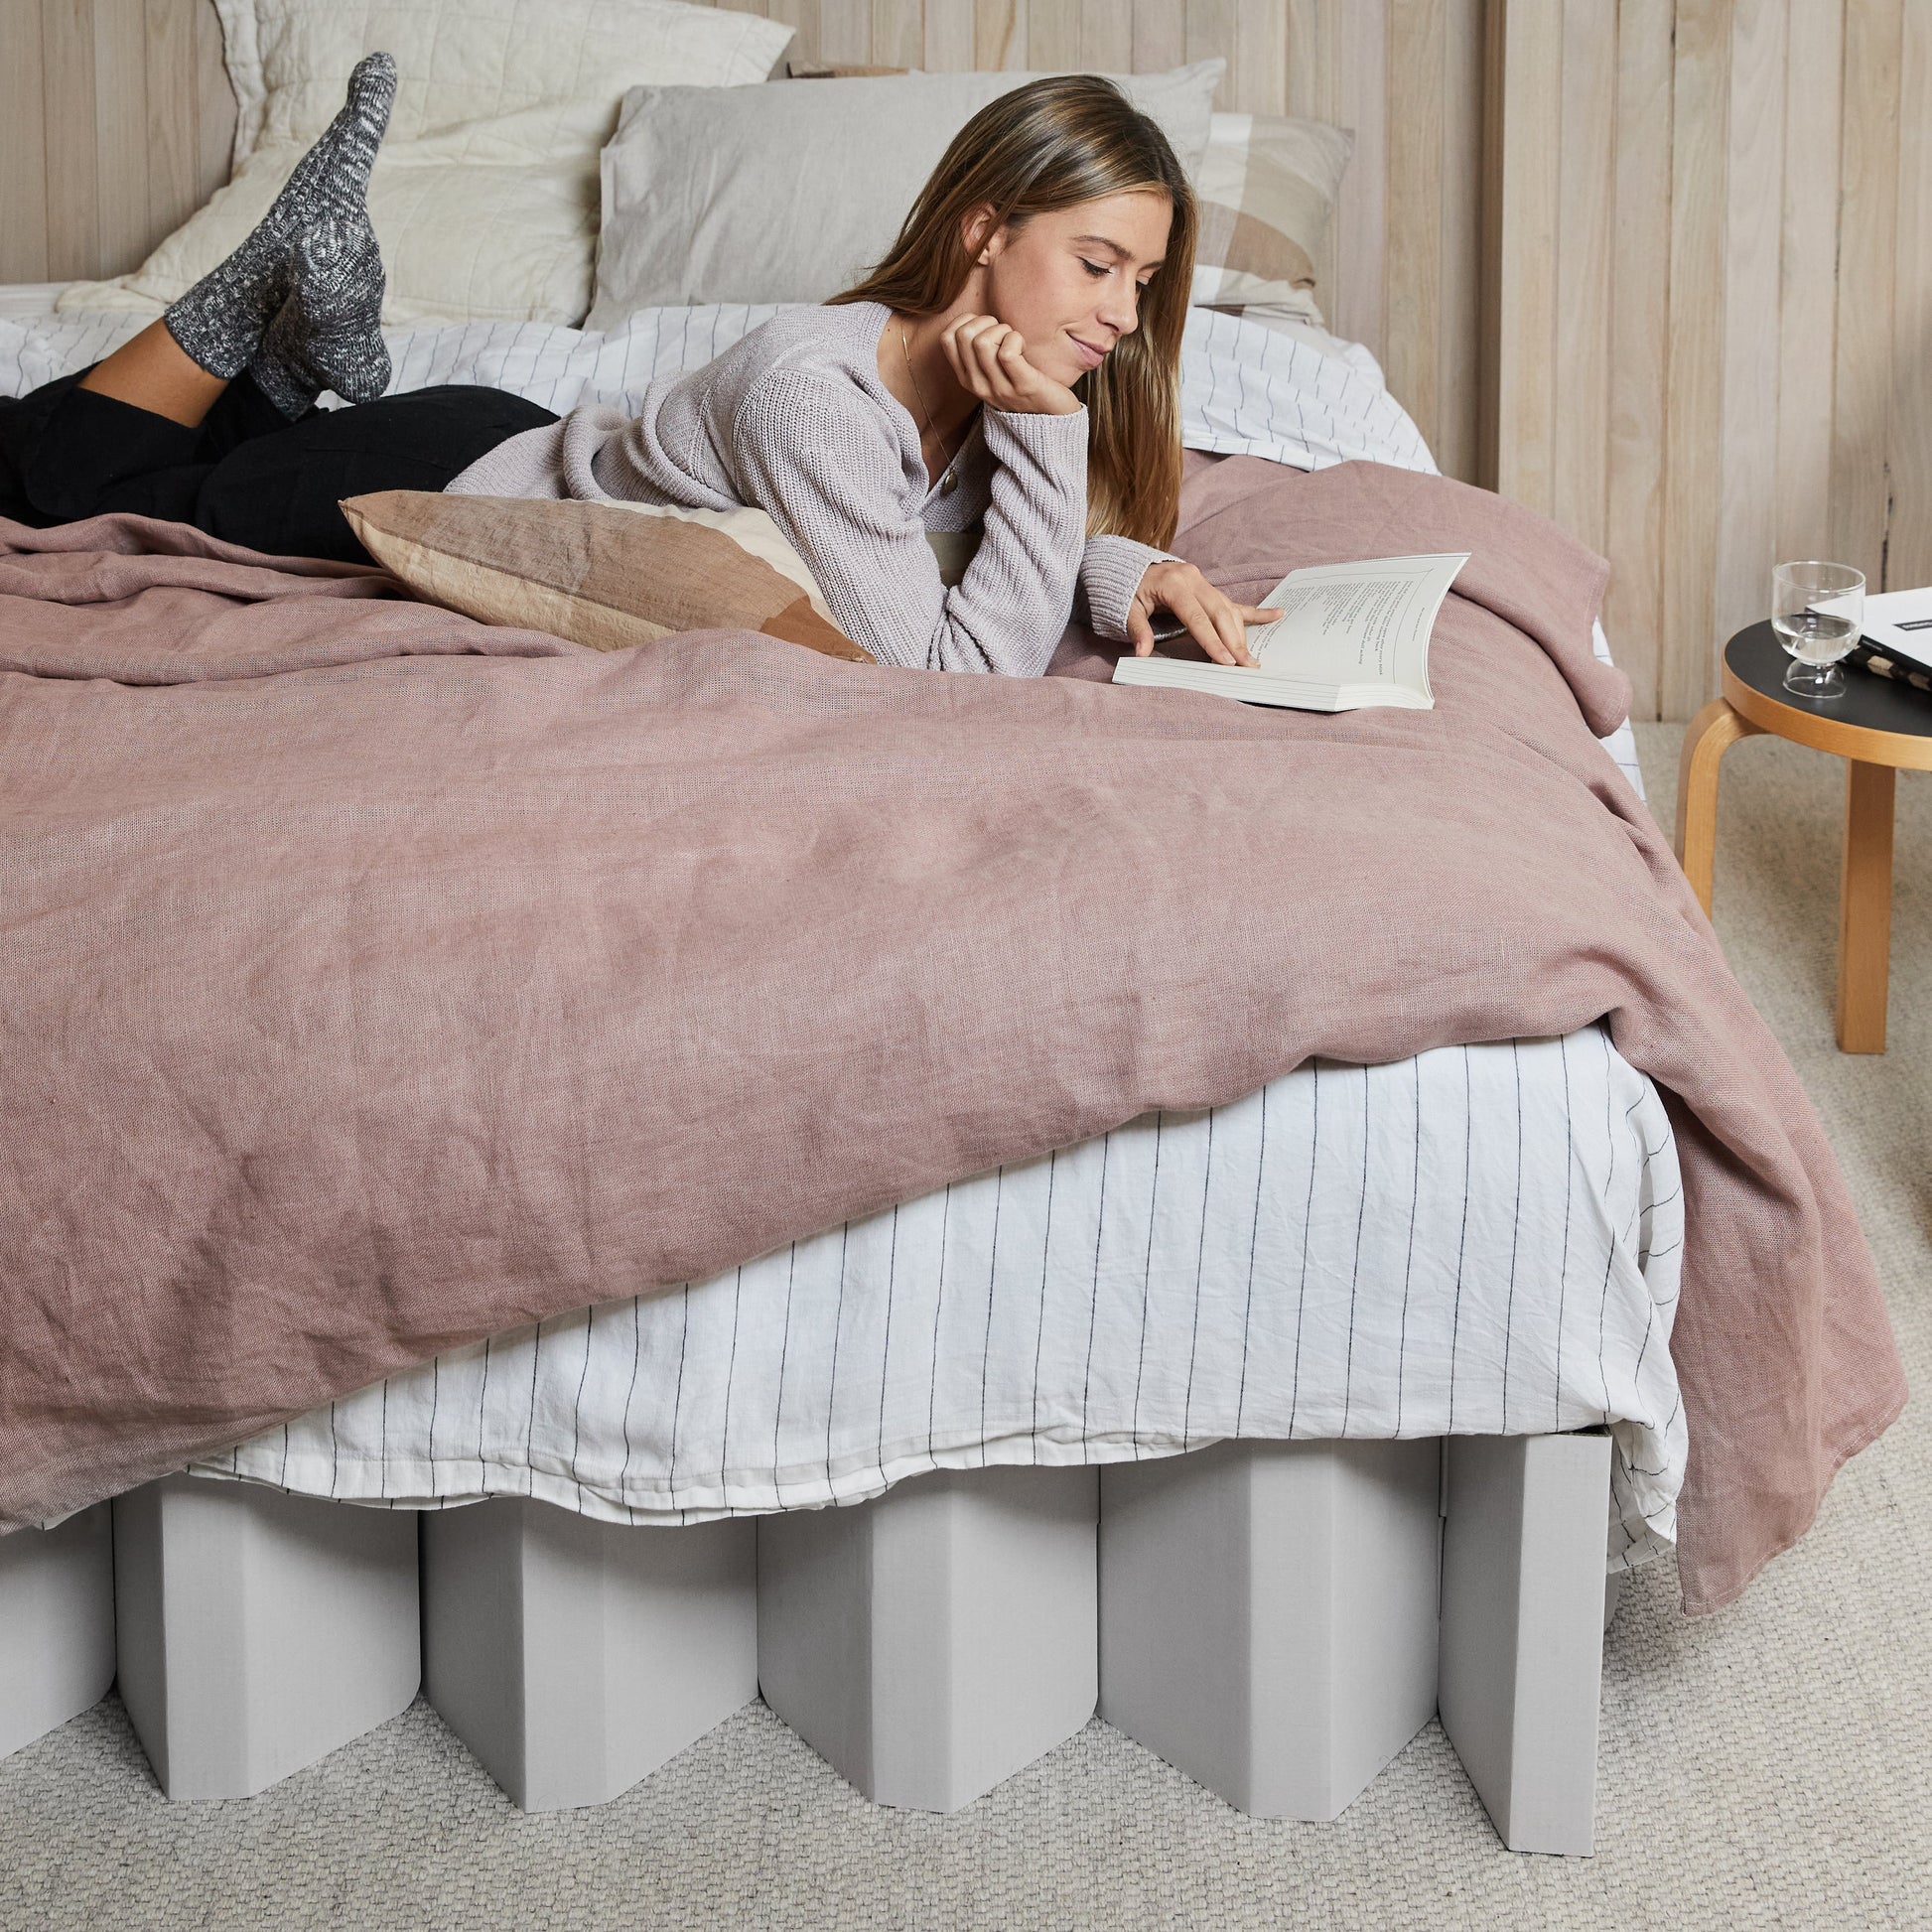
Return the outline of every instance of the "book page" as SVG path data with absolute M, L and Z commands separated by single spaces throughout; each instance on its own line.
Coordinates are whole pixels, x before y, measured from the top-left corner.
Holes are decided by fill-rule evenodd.
M 1435 618 L 1468 552 L 1367 560 L 1304 568 L 1290 573 L 1262 603 L 1283 613 L 1275 621 L 1249 629 L 1248 646 L 1259 662 L 1253 667 L 1203 663 L 1162 655 L 1120 657 L 1113 672 L 1114 682 L 1194 690 L 1250 702 L 1329 711 L 1375 705 L 1432 708 L 1427 655 Z
M 1467 553 L 1449 553 L 1311 567 L 1291 573 L 1263 603 L 1284 613 L 1277 622 L 1249 631 L 1249 647 L 1266 673 L 1300 683 L 1344 687 L 1356 685 L 1404 686 L 1428 695 L 1428 644 L 1437 611 Z

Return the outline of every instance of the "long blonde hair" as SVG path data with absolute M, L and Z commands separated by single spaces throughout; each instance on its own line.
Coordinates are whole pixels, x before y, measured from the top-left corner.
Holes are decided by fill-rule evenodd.
M 1180 483 L 1179 360 L 1194 251 L 1196 216 L 1192 193 L 1161 127 L 1097 74 L 1037 79 L 992 101 L 963 126 L 921 191 L 886 259 L 860 284 L 830 299 L 835 303 L 875 301 L 914 317 L 941 313 L 957 299 L 976 262 L 963 237 L 975 210 L 992 208 L 990 233 L 1068 207 L 1126 192 L 1153 190 L 1166 194 L 1173 212 L 1164 264 L 1141 298 L 1138 330 L 1121 339 L 1102 364 L 1074 384 L 1089 413 L 1088 531 L 1167 546 L 1175 530 Z

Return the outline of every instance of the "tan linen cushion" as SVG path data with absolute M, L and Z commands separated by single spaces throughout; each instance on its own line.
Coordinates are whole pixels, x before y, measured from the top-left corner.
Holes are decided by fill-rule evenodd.
M 591 301 L 598 216 L 598 152 L 613 130 L 624 89 L 643 82 L 713 86 L 762 81 L 793 37 L 791 27 L 743 12 L 665 0 L 214 0 L 239 110 L 232 180 L 127 277 L 68 289 L 60 307 L 157 312 L 223 259 L 258 222 L 302 153 L 339 110 L 349 69 L 366 51 L 393 52 L 400 75 L 394 113 L 370 183 L 369 207 L 389 277 L 383 319 L 391 327 L 437 320 L 580 323 Z
M 1212 116 L 1208 145 L 1195 182 L 1201 206 L 1191 299 L 1198 305 L 1226 308 L 1268 304 L 1288 309 L 1310 306 L 1343 175 L 1352 152 L 1353 135 L 1341 128 L 1289 117 L 1217 113 Z
M 982 106 L 1038 75 L 1017 72 L 923 72 L 728 87 L 639 86 L 626 93 L 617 134 L 602 154 L 603 204 L 595 300 L 587 327 L 613 331 L 639 308 L 727 303 L 817 303 L 856 283 L 887 254 L 915 197 L 955 134 Z M 1109 75 L 1165 132 L 1191 179 L 1208 142 L 1212 95 L 1226 65 L 1216 59 L 1166 72 Z
M 492 624 L 540 630 L 601 650 L 626 649 L 676 631 L 718 627 L 755 629 L 845 660 L 876 661 L 835 626 L 809 571 L 763 510 L 745 508 L 725 511 L 393 490 L 346 499 L 341 507 L 367 552 L 422 598 Z

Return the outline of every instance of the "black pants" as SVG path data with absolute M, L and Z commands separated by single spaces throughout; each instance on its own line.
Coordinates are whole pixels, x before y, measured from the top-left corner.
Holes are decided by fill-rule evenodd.
M 392 488 L 438 491 L 469 465 L 512 435 L 557 421 L 552 413 L 503 391 L 453 384 L 384 398 L 359 407 L 311 413 L 290 424 L 245 375 L 230 383 L 199 427 L 193 428 L 78 386 L 78 373 L 0 405 L 0 515 L 38 528 L 119 510 L 188 523 L 211 535 L 270 554 L 370 562 L 337 506 L 344 497 Z

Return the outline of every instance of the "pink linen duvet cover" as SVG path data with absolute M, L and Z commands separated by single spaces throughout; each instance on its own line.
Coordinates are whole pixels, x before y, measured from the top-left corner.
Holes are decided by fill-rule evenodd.
M 1313 1056 L 1379 1063 L 1443 1043 L 1568 1033 L 1605 1015 L 1618 1050 L 1665 1089 L 1680 1145 L 1689 1224 L 1673 1348 L 1691 1437 L 1679 1545 L 1686 1608 L 1717 1608 L 1808 1526 L 1834 1471 L 1896 1416 L 1906 1392 L 1874 1273 L 1834 1159 L 1794 1072 L 1735 982 L 1663 838 L 1593 738 L 1622 717 L 1628 685 L 1588 650 L 1605 566 L 1542 520 L 1463 484 L 1360 463 L 1308 476 L 1234 458 L 1191 477 L 1177 548 L 1242 598 L 1303 563 L 1431 549 L 1472 552 L 1435 632 L 1435 711 L 1312 716 L 1182 694 L 851 666 L 750 632 L 695 632 L 612 656 L 411 603 L 380 573 L 255 557 L 179 526 L 117 516 L 44 532 L 0 525 L 0 1529 L 16 1528 L 123 1489 L 445 1349 L 584 1304 L 702 1278 L 822 1226 L 1103 1132 L 1150 1110 L 1225 1103 Z M 1105 670 L 1072 644 L 1061 670 Z

